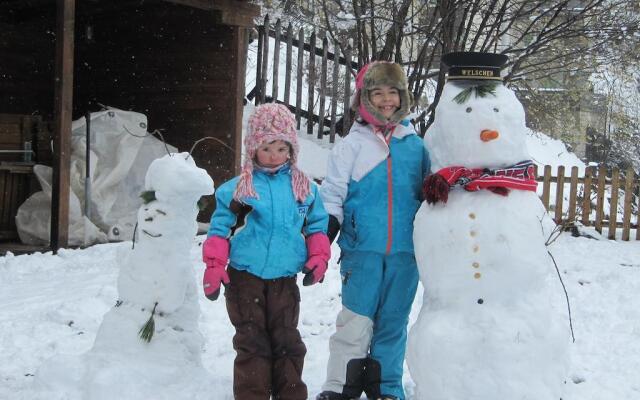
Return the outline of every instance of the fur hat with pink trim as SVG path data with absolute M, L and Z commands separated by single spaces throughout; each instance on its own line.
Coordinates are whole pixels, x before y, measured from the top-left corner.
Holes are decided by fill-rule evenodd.
M 310 180 L 296 165 L 299 149 L 295 118 L 285 105 L 274 103 L 258 105 L 248 120 L 248 125 L 244 140 L 245 150 L 245 157 L 240 176 L 233 197 L 238 201 L 242 202 L 242 198 L 247 197 L 259 198 L 253 185 L 253 172 L 256 152 L 260 145 L 280 140 L 287 142 L 290 146 L 291 152 L 289 161 L 293 192 L 297 201 L 303 202 L 310 192 Z
M 385 128 L 394 126 L 409 114 L 410 109 L 413 104 L 413 95 L 409 92 L 406 74 L 400 65 L 396 63 L 384 61 L 374 61 L 361 68 L 356 78 L 356 91 L 353 97 L 351 108 L 358 113 L 363 120 L 375 126 Z M 395 88 L 399 91 L 400 99 L 400 108 L 388 119 L 383 116 L 371 103 L 369 97 L 371 90 L 382 85 L 387 85 Z

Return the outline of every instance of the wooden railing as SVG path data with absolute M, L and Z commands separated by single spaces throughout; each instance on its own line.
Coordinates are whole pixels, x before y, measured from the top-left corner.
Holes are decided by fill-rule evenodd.
M 295 115 L 299 130 L 301 123 L 301 118 L 305 118 L 307 122 L 306 130 L 309 135 L 315 134 L 319 140 L 328 134 L 331 144 L 335 139 L 335 134 L 346 135 L 350 126 L 349 100 L 351 93 L 351 81 L 358 66 L 352 62 L 352 50 L 350 46 L 342 46 L 336 41 L 330 45 L 329 40 L 324 34 L 318 35 L 314 31 L 306 38 L 302 28 L 294 34 L 291 23 L 284 33 L 279 19 L 272 29 L 267 15 L 263 25 L 259 27 L 256 76 L 256 86 L 248 95 L 249 100 L 254 100 L 256 104 L 275 101 L 287 105 Z M 284 82 L 280 82 L 280 58 L 283 54 L 285 58 Z M 285 84 L 283 94 L 279 93 L 281 83 Z M 268 94 L 267 81 L 271 83 L 271 90 Z M 319 39 L 322 43 L 321 47 L 316 46 Z M 295 92 L 291 87 L 295 80 Z M 274 38 L 271 46 L 269 38 Z M 270 65 L 272 73 L 268 74 Z M 303 97 L 307 105 L 303 105 Z M 294 48 L 296 54 L 294 63 Z
M 640 181 L 632 168 L 622 172 L 617 167 L 609 170 L 603 165 L 596 167 L 587 167 L 583 176 L 579 176 L 579 167 L 572 167 L 570 172 L 567 176 L 564 166 L 559 166 L 554 176 L 552 174 L 552 167 L 546 164 L 543 174 L 538 179 L 542 184 L 542 201 L 547 210 L 553 214 L 556 223 L 570 223 L 579 222 L 585 226 L 593 226 L 600 234 L 606 227 L 608 239 L 616 239 L 616 233 L 621 229 L 621 239 L 627 241 L 632 238 L 631 231 L 635 228 L 635 240 L 640 240 L 640 233 L 638 217 L 640 206 Z M 566 195 L 568 190 L 568 200 Z

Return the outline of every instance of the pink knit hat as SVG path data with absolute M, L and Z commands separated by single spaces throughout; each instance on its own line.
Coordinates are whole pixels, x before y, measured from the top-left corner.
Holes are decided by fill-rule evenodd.
M 258 105 L 253 113 L 248 119 L 248 131 L 244 137 L 245 153 L 245 158 L 237 185 L 233 196 L 236 200 L 241 202 L 243 197 L 250 197 L 259 198 L 254 188 L 252 179 L 253 165 L 257 149 L 264 143 L 270 143 L 277 140 L 285 141 L 291 145 L 290 168 L 292 179 L 292 188 L 297 201 L 303 202 L 310 192 L 310 180 L 296 165 L 299 148 L 297 138 L 296 122 L 294 116 L 285 105 L 274 103 Z

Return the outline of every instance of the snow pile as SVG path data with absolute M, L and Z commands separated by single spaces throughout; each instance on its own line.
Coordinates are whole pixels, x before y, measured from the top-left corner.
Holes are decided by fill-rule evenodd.
M 579 176 L 583 176 L 585 171 L 586 166 L 575 154 L 570 152 L 562 141 L 557 139 L 552 138 L 543 133 L 535 131 L 527 128 L 526 145 L 531 158 L 538 167 L 538 174 L 542 175 L 544 171 L 544 166 L 549 164 L 552 168 L 552 173 L 554 176 L 558 166 L 565 166 L 566 173 L 570 174 L 571 168 L 577 165 Z
M 187 153 L 162 156 L 151 164 L 145 178 L 145 204 L 140 207 L 138 214 L 138 240 L 133 248 L 124 254 L 117 283 L 118 301 L 105 316 L 99 328 L 92 348 L 85 354 L 78 356 L 57 356 L 47 361 L 36 373 L 36 382 L 42 398 L 102 400 L 111 399 L 210 399 L 211 378 L 202 365 L 201 358 L 203 339 L 198 326 L 199 309 L 198 300 L 199 293 L 194 276 L 194 266 L 190 259 L 191 248 L 197 229 L 196 216 L 198 212 L 197 202 L 200 196 L 213 193 L 213 182 L 204 170 L 198 168 Z

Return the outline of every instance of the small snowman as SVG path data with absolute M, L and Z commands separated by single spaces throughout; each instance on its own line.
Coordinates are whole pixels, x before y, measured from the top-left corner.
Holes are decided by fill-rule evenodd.
M 425 180 L 426 201 L 417 213 L 414 223 L 414 243 L 424 295 L 422 308 L 409 336 L 407 361 L 416 389 L 416 399 L 421 400 L 526 400 L 560 400 L 566 373 L 569 328 L 561 309 L 563 299 L 554 267 L 545 247 L 545 210 L 536 194 L 535 172 L 526 147 L 525 111 L 514 93 L 502 84 L 500 71 L 507 61 L 506 55 L 461 52 L 446 54 L 441 61 L 450 68 L 434 120 L 425 138 L 432 157 L 432 170 L 437 172 Z
M 155 160 L 150 165 L 145 178 L 144 204 L 138 209 L 137 240 L 124 256 L 117 282 L 119 299 L 113 308 L 106 313 L 97 333 L 93 347 L 80 357 L 61 357 L 51 360 L 39 370 L 38 377 L 43 389 L 52 393 L 48 398 L 57 398 L 54 393 L 65 391 L 64 399 L 100 400 L 104 399 L 137 400 L 146 398 L 179 399 L 210 399 L 211 378 L 200 362 L 203 339 L 198 327 L 199 305 L 191 253 L 197 226 L 198 202 L 201 196 L 213 193 L 213 181 L 205 170 L 198 168 L 188 153 L 174 153 Z

